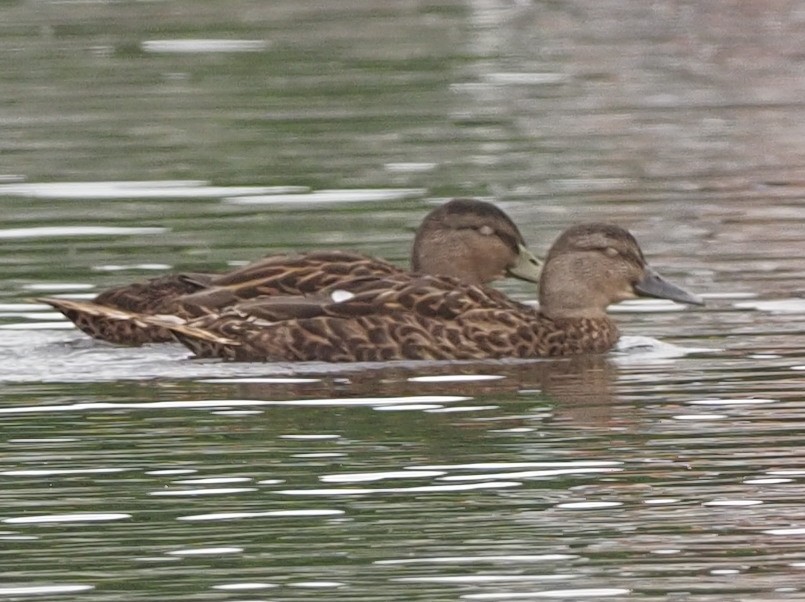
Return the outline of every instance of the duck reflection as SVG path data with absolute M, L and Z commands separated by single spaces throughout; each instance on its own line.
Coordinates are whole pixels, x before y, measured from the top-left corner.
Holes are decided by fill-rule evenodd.
M 342 366 L 340 370 L 323 373 L 313 370 L 295 374 L 288 382 L 282 382 L 275 374 L 266 376 L 266 383 L 253 378 L 239 382 L 233 379 L 217 384 L 204 384 L 205 394 L 221 398 L 286 401 L 330 399 L 336 407 L 340 399 L 347 400 L 359 398 L 411 398 L 427 396 L 458 396 L 470 398 L 474 404 L 483 405 L 493 404 L 503 408 L 537 400 L 549 406 L 551 421 L 567 421 L 595 426 L 605 426 L 611 421 L 611 409 L 616 399 L 614 384 L 617 379 L 617 367 L 604 355 L 583 355 L 564 359 L 508 362 L 457 362 L 443 363 L 421 362 L 386 364 L 374 366 L 370 364 Z M 517 418 L 508 426 L 527 425 L 529 418 Z

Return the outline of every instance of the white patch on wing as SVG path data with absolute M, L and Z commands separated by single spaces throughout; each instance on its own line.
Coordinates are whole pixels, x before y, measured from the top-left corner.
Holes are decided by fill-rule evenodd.
M 355 295 L 347 290 L 334 290 L 331 294 L 331 298 L 334 303 L 341 303 L 349 300 L 355 297 Z

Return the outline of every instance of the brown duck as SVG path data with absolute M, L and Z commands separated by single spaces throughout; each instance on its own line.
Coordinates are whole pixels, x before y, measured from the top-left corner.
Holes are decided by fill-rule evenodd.
M 150 315 L 164 316 L 160 322 L 183 323 L 189 319 L 219 312 L 233 304 L 260 296 L 310 295 L 326 288 L 357 279 L 392 277 L 407 274 L 405 270 L 383 260 L 352 252 L 322 251 L 293 255 L 273 255 L 223 274 L 189 273 L 172 274 L 107 290 L 91 301 L 77 301 L 55 298 L 38 299 L 59 310 L 81 330 L 94 338 L 118 344 L 132 345 L 173 340 L 172 333 L 161 325 L 143 320 Z M 434 210 L 425 217 L 416 234 L 411 257 L 413 270 L 420 273 L 449 276 L 466 283 L 481 285 L 508 275 L 537 283 L 542 263 L 529 252 L 517 227 L 503 211 L 489 203 L 473 199 L 455 199 Z
M 343 362 L 399 360 L 447 360 L 550 357 L 604 352 L 613 347 L 619 336 L 616 324 L 605 312 L 610 304 L 640 296 L 658 297 L 691 304 L 702 304 L 702 300 L 662 278 L 648 266 L 634 237 L 626 230 L 610 224 L 586 224 L 570 227 L 553 243 L 543 269 L 539 289 L 539 310 L 513 301 L 494 290 L 446 277 L 400 273 L 343 284 L 319 292 L 316 298 L 284 298 L 258 299 L 235 306 L 217 316 L 211 315 L 172 329 L 176 338 L 199 356 L 241 361 L 312 361 Z

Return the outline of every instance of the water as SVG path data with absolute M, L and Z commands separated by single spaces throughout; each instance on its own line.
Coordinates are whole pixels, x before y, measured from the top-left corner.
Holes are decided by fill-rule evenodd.
M 797 3 L 547 2 L 467 1 L 204 3 L 171 0 L 160 3 L 55 2 L 7 3 L 0 10 L 2 157 L 0 164 L 0 422 L 0 600 L 525 600 L 529 599 L 679 601 L 803 599 L 802 511 L 805 321 L 803 243 L 805 212 L 802 52 L 805 13 Z M 338 366 L 193 362 L 181 347 L 114 348 L 88 340 L 33 298 L 53 294 L 85 298 L 108 286 L 173 270 L 225 269 L 267 253 L 306 248 L 353 248 L 405 263 L 414 227 L 434 201 L 456 195 L 493 197 L 512 215 L 535 251 L 544 252 L 559 231 L 574 221 L 606 219 L 633 230 L 653 267 L 709 301 L 703 310 L 650 301 L 624 303 L 612 310 L 626 335 L 620 349 L 605 356 L 552 361 Z M 529 285 L 506 281 L 500 288 L 520 300 L 534 299 Z

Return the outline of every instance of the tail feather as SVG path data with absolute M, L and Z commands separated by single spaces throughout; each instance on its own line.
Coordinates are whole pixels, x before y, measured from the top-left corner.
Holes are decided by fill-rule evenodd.
M 91 301 L 80 301 L 58 298 L 37 298 L 35 301 L 49 305 L 69 317 L 68 312 L 71 313 L 95 317 L 101 317 L 112 319 L 126 320 L 131 318 L 136 315 L 130 312 L 98 304 Z
M 49 305 L 60 312 L 77 326 L 80 330 L 93 338 L 117 344 L 138 346 L 150 342 L 165 342 L 173 340 L 171 333 L 163 324 L 150 323 L 147 316 L 116 308 L 106 306 L 90 301 L 82 301 L 54 298 L 40 298 L 36 301 Z

